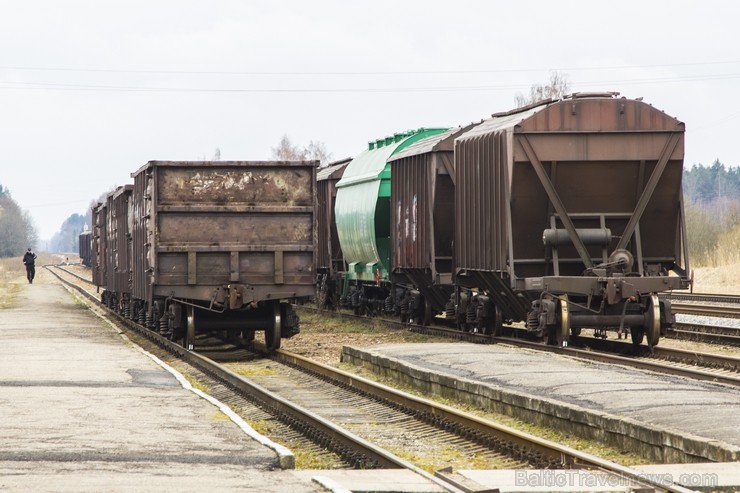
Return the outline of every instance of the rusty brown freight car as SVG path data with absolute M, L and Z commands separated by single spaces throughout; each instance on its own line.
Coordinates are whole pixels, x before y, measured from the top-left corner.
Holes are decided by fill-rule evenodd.
M 87 267 L 92 267 L 92 231 L 85 231 L 79 235 L 78 239 L 79 255 L 81 264 Z
M 131 275 L 131 203 L 133 188 L 132 184 L 117 188 L 106 197 L 106 210 L 105 281 L 103 285 L 102 302 L 110 308 L 115 310 L 126 316 L 130 317 Z
M 175 338 L 184 337 L 185 347 L 192 347 L 195 331 L 227 331 L 251 340 L 256 332 L 264 332 L 267 350 L 279 348 L 281 337 L 290 337 L 298 332 L 298 320 L 287 300 L 306 298 L 315 295 L 316 211 L 316 162 L 246 162 L 242 161 L 188 162 L 151 161 L 134 173 L 133 212 L 133 296 L 136 316 L 147 325 Z
M 388 159 L 392 166 L 391 181 L 391 279 L 394 283 L 410 285 L 414 288 L 410 293 L 416 313 L 410 313 L 411 318 L 422 321 L 427 326 L 433 316 L 444 311 L 453 289 L 452 285 L 455 189 L 454 154 L 454 140 L 474 126 L 465 127 L 456 127 L 416 142 Z
M 457 139 L 455 150 L 456 178 L 456 282 L 491 296 L 495 311 L 510 320 L 526 320 L 528 331 L 548 335 L 560 345 L 583 328 L 605 330 L 630 328 L 633 342 L 640 343 L 646 333 L 651 347 L 674 319 L 668 303 L 659 302 L 656 292 L 689 287 L 681 181 L 684 149 L 684 123 L 641 101 L 622 98 L 609 94 L 580 94 L 497 115 Z
M 318 208 L 317 223 L 318 232 L 317 257 L 317 304 L 322 307 L 336 307 L 338 293 L 337 284 L 336 274 L 343 272 L 346 268 L 338 236 L 335 216 L 336 184 L 342 177 L 345 169 L 351 160 L 351 157 L 343 160 L 332 163 L 326 167 L 318 170 L 317 175 Z

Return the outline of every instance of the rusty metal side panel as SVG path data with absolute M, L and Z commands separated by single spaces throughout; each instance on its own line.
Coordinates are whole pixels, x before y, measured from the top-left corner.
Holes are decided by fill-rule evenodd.
M 132 228 L 132 260 L 131 264 L 132 286 L 132 297 L 141 300 L 149 300 L 150 290 L 150 259 L 148 254 L 151 243 L 149 236 L 151 215 L 151 194 L 150 190 L 151 170 L 146 170 L 134 175 L 134 186 L 131 204 Z
M 341 173 L 339 176 L 317 181 L 318 201 L 318 222 L 317 269 L 325 270 L 329 272 L 333 272 L 337 265 L 343 258 L 337 231 L 335 215 L 336 189 L 336 184 L 341 177 Z
M 236 283 L 249 285 L 255 300 L 312 295 L 314 291 L 316 240 L 316 162 L 151 162 L 136 173 L 135 195 L 144 192 L 143 213 L 149 220 L 141 221 L 148 275 L 154 295 L 170 295 L 209 302 L 215 287 Z M 148 185 L 139 186 L 140 179 Z
M 433 224 L 432 220 L 433 206 L 433 189 L 435 178 L 435 171 L 432 167 L 430 154 L 420 154 L 401 159 L 392 163 L 391 186 L 391 236 L 392 252 L 391 265 L 393 269 L 404 268 L 414 268 L 431 269 L 433 265 Z
M 576 98 L 560 101 L 549 105 L 543 110 L 534 114 L 522 122 L 520 131 L 529 133 L 578 132 L 596 133 L 633 131 L 644 132 L 682 131 L 684 127 L 683 123 L 652 106 L 640 101 L 623 98 L 597 97 L 595 98 Z
M 111 243 L 113 247 L 113 252 L 111 256 L 113 260 L 114 282 L 115 292 L 128 294 L 131 293 L 131 234 L 129 221 L 130 217 L 131 198 L 134 186 L 129 185 L 119 188 L 113 196 L 112 207 L 113 212 L 111 216 L 113 236 L 111 238 Z
M 82 265 L 89 267 L 92 267 L 92 231 L 86 231 L 79 234 L 78 240 L 79 254 Z
M 106 234 L 105 257 L 105 266 L 106 264 L 104 283 L 105 288 L 109 291 L 115 292 L 115 278 L 116 262 L 115 249 L 117 241 L 116 234 L 117 234 L 115 218 L 114 216 L 115 210 L 113 202 L 114 192 L 110 192 L 106 198 Z
M 105 287 L 106 278 L 107 252 L 107 206 L 104 204 L 100 204 L 92 210 L 92 224 L 93 228 L 92 235 L 92 280 L 95 285 L 101 287 Z
M 429 269 L 434 279 L 438 273 L 450 274 L 452 269 L 452 249 L 454 230 L 454 185 L 448 171 L 452 166 L 453 155 L 451 151 L 441 151 L 404 157 L 392 163 L 391 196 L 391 220 L 392 268 L 397 269 Z
M 456 183 L 455 249 L 456 265 L 458 270 L 470 269 L 503 273 L 507 273 L 508 246 L 511 233 L 508 216 L 508 197 L 509 175 L 507 134 L 504 130 L 471 139 L 456 142 L 455 163 Z
M 317 259 L 317 269 L 329 270 L 330 266 L 331 232 L 331 216 L 332 208 L 331 185 L 327 179 L 317 182 L 318 205 L 317 228 L 318 232 Z

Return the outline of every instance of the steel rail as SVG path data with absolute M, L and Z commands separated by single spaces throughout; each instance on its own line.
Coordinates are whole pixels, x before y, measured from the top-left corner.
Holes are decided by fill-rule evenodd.
M 697 326 L 693 324 L 677 324 L 678 328 L 671 331 L 668 335 L 674 338 L 688 340 L 696 340 L 712 344 L 725 344 L 737 346 L 740 346 L 740 336 L 736 335 L 712 332 L 704 330 L 696 330 L 692 329 Z M 735 334 L 740 333 L 740 329 L 734 329 Z
M 66 268 L 62 265 L 54 264 L 46 264 L 41 267 L 47 268 L 47 271 L 51 267 L 53 267 L 63 271 L 68 274 L 90 284 L 94 284 L 93 283 L 92 279 L 88 279 Z
M 740 295 L 735 295 L 703 293 L 668 292 L 658 296 L 662 298 L 679 301 L 687 301 L 710 302 L 733 304 L 740 304 Z
M 716 318 L 740 318 L 740 306 L 713 306 L 679 303 L 672 303 L 671 308 L 674 312 L 687 315 L 706 316 Z
M 736 372 L 740 375 L 740 358 L 716 354 L 656 346 L 653 349 L 653 357 L 667 360 L 683 362 L 689 364 L 697 364 L 703 367 L 718 368 Z

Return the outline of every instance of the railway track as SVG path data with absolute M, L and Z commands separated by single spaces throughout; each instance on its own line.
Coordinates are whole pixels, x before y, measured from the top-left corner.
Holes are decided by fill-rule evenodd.
M 377 468 L 403 468 L 411 470 L 451 492 L 469 491 L 440 471 L 440 464 L 402 458 L 398 453 L 424 449 L 432 451 L 428 456 L 440 456 L 442 451 L 449 451 L 443 459 L 446 466 L 469 467 L 472 456 L 479 459 L 481 468 L 584 468 L 607 472 L 646 485 L 645 478 L 631 469 L 433 402 L 425 400 L 281 350 L 271 359 L 239 354 L 239 360 L 217 364 L 208 354 L 218 354 L 222 360 L 232 359 L 228 354 L 244 349 L 231 349 L 205 338 L 196 339 L 196 351 L 190 351 L 97 305 L 112 315 L 149 348 L 164 355 L 171 354 L 193 367 L 209 388 L 217 388 L 216 394 L 228 400 L 244 399 L 300 435 L 308 437 L 315 447 L 323 447 L 340 457 L 346 467 Z M 49 270 L 88 298 L 97 301 L 94 294 L 49 266 Z M 668 491 L 688 491 L 681 488 L 647 483 Z M 236 409 L 247 404 L 237 402 Z M 451 460 L 458 455 L 461 463 Z M 431 475 L 429 469 L 439 471 Z
M 673 303 L 672 308 L 676 314 L 677 313 L 687 315 L 712 317 L 715 318 L 740 318 L 740 305 L 734 306 L 703 305 L 683 303 Z
M 676 324 L 676 328 L 668 334 L 670 338 L 702 342 L 710 344 L 740 346 L 740 327 L 719 326 L 681 322 Z
M 678 339 L 689 340 L 714 344 L 740 346 L 740 324 L 736 323 L 740 316 L 740 296 L 711 294 L 685 294 L 673 293 L 670 297 L 674 313 L 684 316 L 678 320 L 675 330 L 669 332 L 669 337 Z
M 635 347 L 630 343 L 583 336 L 573 337 L 569 347 L 561 348 L 526 339 L 526 331 L 512 326 L 504 328 L 510 335 L 503 337 L 494 337 L 437 326 L 421 326 L 404 324 L 389 319 L 388 324 L 418 333 L 479 344 L 505 343 L 534 350 L 555 352 L 593 361 L 630 366 L 646 370 L 700 380 L 710 381 L 735 386 L 740 386 L 740 359 L 718 354 L 667 348 L 659 346 L 654 347 L 652 352 L 645 346 Z M 363 319 L 350 314 L 340 313 L 336 315 Z
M 661 298 L 669 299 L 673 301 L 683 302 L 690 301 L 706 303 L 740 304 L 740 295 L 709 294 L 701 293 L 690 293 L 672 292 L 661 295 Z

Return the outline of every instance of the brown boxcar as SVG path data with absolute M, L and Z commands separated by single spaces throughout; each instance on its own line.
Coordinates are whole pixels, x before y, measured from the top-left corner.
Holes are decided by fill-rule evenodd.
M 131 276 L 131 203 L 133 188 L 132 184 L 117 188 L 106 197 L 106 244 L 105 248 L 106 256 L 106 267 L 104 289 L 102 296 L 102 303 L 130 318 Z
M 351 158 L 335 162 L 324 168 L 318 169 L 317 176 L 318 210 L 317 219 L 318 238 L 317 251 L 317 304 L 321 307 L 336 307 L 337 303 L 336 297 L 338 292 L 336 274 L 345 271 L 346 267 L 338 237 L 335 214 L 336 184 L 341 178 L 345 169 Z
M 659 302 L 656 293 L 689 286 L 681 181 L 684 149 L 684 123 L 641 101 L 619 98 L 612 94 L 576 94 L 563 100 L 546 102 L 504 114 L 498 114 L 457 139 L 455 144 L 456 188 L 455 248 L 457 283 L 486 293 L 505 319 L 526 320 L 529 331 L 548 334 L 559 344 L 586 326 L 600 330 L 630 328 L 634 342 L 640 342 L 647 333 L 649 345 L 657 344 L 660 335 L 673 321 L 669 303 Z
M 92 267 L 92 235 L 91 231 L 86 231 L 79 234 L 78 241 L 79 253 L 81 264 L 87 267 Z
M 473 127 L 457 127 L 419 141 L 391 157 L 389 161 L 392 167 L 391 180 L 391 278 L 392 282 L 412 285 L 415 289 L 411 295 L 416 298 L 413 304 L 419 313 L 410 313 L 411 317 L 426 324 L 430 323 L 432 316 L 444 311 L 453 290 L 452 280 L 453 260 L 455 178 L 454 165 L 454 139 Z
M 133 212 L 133 295 L 136 315 L 146 324 L 174 337 L 184 336 L 186 347 L 192 347 L 195 331 L 231 331 L 251 340 L 256 331 L 264 331 L 266 347 L 271 350 L 279 347 L 281 337 L 289 337 L 298 332 L 298 321 L 290 305 L 281 301 L 311 297 L 315 295 L 316 211 L 316 162 L 245 162 L 241 161 L 189 162 L 151 161 L 134 173 Z

